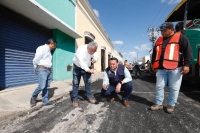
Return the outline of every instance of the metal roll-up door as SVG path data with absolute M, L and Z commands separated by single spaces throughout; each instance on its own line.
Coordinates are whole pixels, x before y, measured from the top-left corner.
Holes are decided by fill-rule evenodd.
M 37 47 L 44 44 L 48 39 L 52 37 L 52 31 L 43 27 L 24 17 L 0 5 L 0 89 L 3 89 L 13 87 L 30 84 L 38 82 L 37 81 L 37 77 L 35 73 L 34 75 L 32 61 L 34 57 L 35 53 Z

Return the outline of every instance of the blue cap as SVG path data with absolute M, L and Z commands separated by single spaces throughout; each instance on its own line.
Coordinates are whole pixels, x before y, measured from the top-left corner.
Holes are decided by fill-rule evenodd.
M 166 22 L 164 23 L 160 26 L 160 30 L 162 30 L 170 28 L 174 28 L 174 26 L 172 22 Z

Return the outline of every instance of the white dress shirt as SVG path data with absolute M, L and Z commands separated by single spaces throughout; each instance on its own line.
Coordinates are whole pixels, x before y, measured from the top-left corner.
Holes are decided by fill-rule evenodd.
M 124 70 L 124 74 L 125 78 L 123 80 L 124 84 L 125 83 L 132 81 L 132 78 L 130 73 L 128 69 L 125 67 Z M 105 70 L 103 76 L 103 85 L 106 84 L 104 85 L 109 85 L 109 79 L 107 74 Z M 116 76 L 117 69 L 114 71 L 113 71 L 115 74 Z M 111 71 L 112 71 L 112 70 L 111 69 Z
M 93 58 L 97 63 L 98 58 L 98 54 L 96 51 L 94 54 L 90 55 L 87 50 L 87 46 L 86 44 L 84 45 L 79 46 L 77 50 L 73 59 L 73 63 L 77 66 L 83 69 L 87 72 L 88 71 L 90 66 L 91 66 L 91 58 Z
M 39 65 L 51 68 L 52 66 L 52 57 L 50 49 L 48 45 L 47 44 L 43 44 L 45 45 L 40 46 L 36 49 L 36 53 L 34 58 L 33 61 L 34 68 L 38 67 L 36 66 Z

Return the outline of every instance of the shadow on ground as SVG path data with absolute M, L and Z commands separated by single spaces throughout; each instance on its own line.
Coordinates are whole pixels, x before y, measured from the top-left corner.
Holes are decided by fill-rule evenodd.
M 54 96 L 55 90 L 59 88 L 57 87 L 52 87 L 54 88 L 49 88 L 49 94 L 48 95 L 49 99 Z

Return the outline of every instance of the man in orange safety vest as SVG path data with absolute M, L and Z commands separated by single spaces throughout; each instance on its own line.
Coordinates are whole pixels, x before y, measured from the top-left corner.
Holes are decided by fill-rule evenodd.
M 160 29 L 162 36 L 158 38 L 153 49 L 152 60 L 152 67 L 154 72 L 156 72 L 156 97 L 155 104 L 154 104 L 149 108 L 152 110 L 158 110 L 163 109 L 164 91 L 165 86 L 168 85 L 169 90 L 169 94 L 167 104 L 167 110 L 166 110 L 169 114 L 174 113 L 174 108 L 177 101 L 181 83 L 182 81 L 182 75 L 187 74 L 189 71 L 189 67 L 192 57 L 192 52 L 190 44 L 186 36 L 182 35 L 180 31 L 175 33 L 174 28 L 174 26 L 172 22 L 164 22 L 160 27 Z

